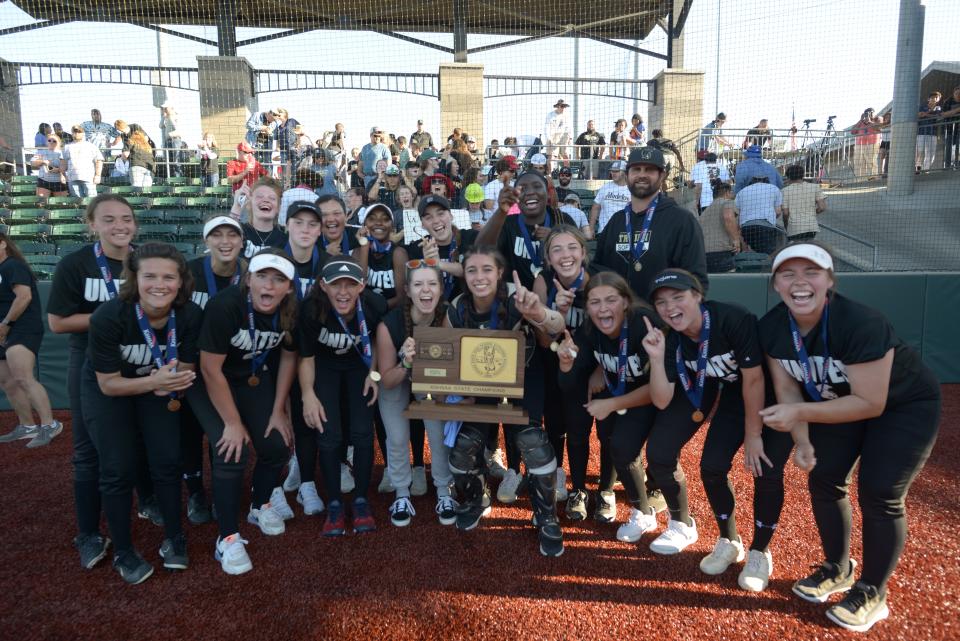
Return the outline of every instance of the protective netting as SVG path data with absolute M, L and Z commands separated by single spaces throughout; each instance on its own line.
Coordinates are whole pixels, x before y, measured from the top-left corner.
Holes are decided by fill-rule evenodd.
M 549 154 L 554 181 L 561 186 L 560 167 L 570 166 L 581 209 L 589 216 L 613 162 L 636 144 L 659 144 L 672 163 L 667 188 L 692 212 L 708 204 L 712 179 L 727 176 L 737 184 L 737 168 L 758 154 L 783 177 L 792 165 L 798 181 L 821 188 L 789 195 L 775 222 L 788 236 L 812 232 L 836 250 L 842 270 L 950 270 L 960 268 L 958 145 L 960 141 L 960 64 L 954 42 L 960 16 L 954 0 L 927 0 L 920 30 L 907 35 L 919 70 L 912 102 L 921 116 L 918 137 L 907 140 L 912 187 L 889 190 L 884 173 L 894 154 L 890 123 L 910 115 L 893 111 L 898 34 L 904 27 L 900 3 L 802 0 L 786 6 L 751 0 L 643 0 L 584 3 L 514 0 L 371 1 L 123 0 L 89 4 L 46 0 L 0 3 L 0 148 L 4 183 L 3 222 L 39 265 L 52 265 L 85 234 L 78 218 L 83 202 L 69 196 L 70 186 L 33 161 L 50 152 L 46 125 L 79 126 L 106 156 L 99 188 L 130 194 L 150 233 L 180 243 L 186 253 L 199 253 L 196 225 L 213 210 L 230 206 L 232 190 L 225 174 L 240 142 L 250 142 L 264 167 L 294 186 L 297 169 L 310 169 L 341 194 L 351 186 L 350 161 L 377 126 L 392 146 L 390 164 L 415 161 L 414 141 L 442 153 L 456 127 L 467 148 L 452 171 L 460 207 L 466 208 L 466 186 L 487 180 L 498 158 L 512 153 L 529 165 L 538 153 Z M 117 120 L 126 132 L 141 127 L 155 148 L 149 185 L 138 167 L 123 169 L 125 135 L 118 135 Z M 203 137 L 216 139 L 218 158 L 213 163 Z M 416 134 L 419 119 L 433 141 Z M 817 198 L 827 209 L 816 216 Z

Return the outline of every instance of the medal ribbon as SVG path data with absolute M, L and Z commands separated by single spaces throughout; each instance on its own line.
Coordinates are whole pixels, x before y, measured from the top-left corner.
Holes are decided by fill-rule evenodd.
M 675 356 L 676 362 L 677 374 L 687 397 L 696 410 L 701 410 L 705 385 L 711 323 L 711 316 L 705 305 L 701 304 L 700 308 L 702 321 L 698 345 L 698 353 L 695 384 L 689 378 L 683 358 L 680 344 L 678 344 Z
M 556 309 L 554 305 L 556 296 L 558 292 L 557 288 L 552 284 L 548 286 L 547 308 L 552 309 Z M 581 268 L 579 275 L 567 289 L 575 291 L 581 286 L 584 279 L 584 269 Z
M 159 369 L 171 361 L 176 360 L 178 356 L 176 324 L 176 317 L 175 310 L 171 309 L 167 320 L 166 361 L 163 357 L 154 330 L 150 325 L 140 304 L 135 303 L 135 312 L 138 324 L 146 344 L 150 350 L 155 366 Z M 177 393 L 169 393 L 171 399 L 177 399 Z
M 257 372 L 264 363 L 269 355 L 270 349 L 265 349 L 258 355 L 256 345 L 256 335 L 254 309 L 252 303 L 252 298 L 248 292 L 247 297 L 248 330 L 251 343 L 251 376 L 256 376 Z M 278 321 L 278 312 L 275 312 L 272 317 L 272 328 L 276 332 Z
M 207 288 L 207 292 L 210 297 L 214 296 L 219 291 L 216 282 L 215 275 L 212 269 L 212 260 L 209 255 L 204 258 L 203 264 L 204 272 Z M 241 267 L 238 260 L 236 267 L 236 271 L 230 280 L 230 285 L 234 285 L 239 282 Z
M 610 383 L 605 368 L 602 369 L 605 384 L 612 396 L 620 396 L 625 393 L 626 383 L 627 350 L 628 334 L 628 323 L 626 318 L 624 318 L 619 340 L 618 368 L 617 373 L 617 385 L 615 389 Z
M 538 251 L 535 250 L 529 231 L 525 223 L 518 219 L 518 226 L 523 237 L 524 243 L 533 265 L 538 268 L 542 269 L 542 259 Z M 548 228 L 552 227 L 550 215 L 549 211 L 545 211 L 544 227 Z
M 375 253 L 384 254 L 390 251 L 392 247 L 392 242 L 388 241 L 384 244 L 382 244 L 377 240 L 375 238 L 371 238 L 372 248 Z
M 97 241 L 93 246 L 95 258 L 111 300 L 116 298 L 118 294 L 116 285 L 108 265 L 106 257 L 102 249 L 100 241 Z
M 298 301 L 302 302 L 304 297 L 304 288 L 309 286 L 314 279 L 312 278 L 302 278 L 296 275 L 296 284 L 295 291 Z M 311 273 L 316 274 L 320 258 L 319 251 L 316 246 L 314 246 L 311 259 Z M 288 255 L 293 256 L 291 246 L 288 240 L 285 249 Z
M 349 242 L 346 233 L 345 229 L 341 237 L 341 254 L 345 256 L 350 255 L 350 251 Z M 325 250 L 329 243 L 326 237 L 321 234 L 321 241 Z
M 494 330 L 498 329 L 498 317 L 499 301 L 495 296 L 491 305 L 489 326 L 488 329 Z M 457 308 L 461 321 L 465 323 L 465 309 L 463 300 L 461 299 L 458 304 Z
M 630 205 L 626 206 L 626 229 L 630 251 L 633 258 L 633 262 L 638 262 L 645 253 L 649 247 L 649 240 L 647 237 L 655 212 L 659 197 L 659 193 L 647 209 L 645 215 L 639 239 L 635 244 L 632 229 L 632 217 L 634 213 Z
M 446 299 L 449 300 L 455 285 L 455 277 L 447 271 L 443 271 L 444 289 Z M 454 256 L 457 250 L 456 232 L 454 232 L 451 237 L 451 241 L 448 250 L 448 254 L 447 258 L 448 262 L 452 262 Z
M 357 352 L 368 369 L 372 369 L 373 359 L 371 341 L 361 302 L 358 297 L 357 303 L 356 312 L 360 335 L 360 340 L 362 347 L 358 347 L 356 341 L 353 341 L 353 336 L 342 317 L 334 309 L 334 314 L 343 330 L 347 335 L 351 337 L 353 347 Z
M 788 312 L 788 316 L 793 346 L 798 357 L 803 379 L 803 384 L 811 398 L 815 401 L 823 401 L 822 392 L 826 384 L 827 373 L 831 365 L 831 359 L 828 348 L 828 304 L 825 303 L 821 320 L 821 338 L 823 346 L 824 369 L 821 384 L 818 386 L 813 383 L 812 368 L 806 348 L 798 327 L 792 315 Z

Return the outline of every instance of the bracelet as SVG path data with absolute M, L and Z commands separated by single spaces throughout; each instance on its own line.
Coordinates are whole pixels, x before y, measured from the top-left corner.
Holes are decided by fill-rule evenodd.
M 411 364 L 409 364 L 405 361 L 401 361 L 401 363 L 402 367 L 406 369 L 411 370 L 413 366 L 411 362 Z

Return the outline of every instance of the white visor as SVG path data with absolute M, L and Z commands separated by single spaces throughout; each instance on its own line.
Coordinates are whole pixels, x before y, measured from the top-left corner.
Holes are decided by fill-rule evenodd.
M 832 258 L 828 252 L 816 245 L 805 243 L 800 243 L 786 248 L 778 253 L 772 265 L 772 272 L 775 273 L 780 265 L 789 260 L 796 258 L 802 258 L 810 261 L 822 268 L 833 270 L 834 266 Z
M 215 228 L 226 225 L 235 228 L 242 236 L 243 234 L 242 228 L 239 222 L 228 216 L 218 216 L 211 219 L 204 224 L 203 231 L 203 238 L 206 239 Z
M 295 274 L 295 269 L 293 263 L 289 260 L 281 256 L 274 254 L 267 253 L 255 255 L 249 262 L 248 272 L 253 273 L 268 269 L 275 269 L 285 276 L 288 280 L 292 280 Z

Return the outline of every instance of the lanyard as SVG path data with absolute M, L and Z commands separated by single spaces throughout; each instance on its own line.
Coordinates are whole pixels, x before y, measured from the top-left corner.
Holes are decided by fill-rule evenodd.
M 314 278 L 303 278 L 296 276 L 297 286 L 295 287 L 295 291 L 298 301 L 302 301 L 304 297 L 304 281 L 307 287 L 313 282 Z M 311 259 L 311 273 L 316 274 L 320 258 L 318 249 L 314 246 Z M 284 250 L 292 257 L 292 249 L 288 240 Z
M 341 236 L 341 254 L 347 257 L 350 253 L 350 248 L 348 239 L 347 238 L 346 231 L 345 229 Z M 321 242 L 325 250 L 329 244 L 328 239 L 323 235 L 321 235 Z
M 624 318 L 619 340 L 618 368 L 617 373 L 617 384 L 616 389 L 611 385 L 607 376 L 606 369 L 602 368 L 605 383 L 610 393 L 614 396 L 620 396 L 625 393 L 626 385 L 627 347 L 628 337 L 628 320 Z
M 248 331 L 251 342 L 251 378 L 255 377 L 256 373 L 267 359 L 271 350 L 266 348 L 258 354 L 257 352 L 255 323 L 254 310 L 249 292 L 247 298 Z M 277 330 L 278 316 L 278 312 L 274 312 L 272 319 L 272 327 L 275 332 Z
M 555 309 L 554 305 L 556 296 L 558 292 L 557 288 L 553 284 L 548 287 L 547 309 Z M 573 282 L 568 289 L 575 292 L 583 283 L 585 270 L 581 268 L 579 275 Z
M 636 264 L 649 248 L 649 241 L 648 234 L 655 212 L 659 197 L 659 193 L 647 209 L 645 215 L 639 239 L 635 245 L 632 227 L 632 217 L 634 213 L 630 205 L 626 206 L 626 228 L 630 252 L 633 258 L 633 262 Z
M 178 358 L 176 323 L 176 317 L 175 310 L 171 308 L 167 322 L 166 361 L 163 357 L 154 331 L 147 319 L 140 304 L 135 303 L 135 313 L 138 324 L 146 344 L 151 351 L 153 362 L 158 369 Z M 180 406 L 176 391 L 169 394 L 170 400 L 167 407 L 172 411 L 176 411 Z
M 675 354 L 677 374 L 686 395 L 695 409 L 699 411 L 702 405 L 706 376 L 706 366 L 709 347 L 711 324 L 711 317 L 709 311 L 702 303 L 700 307 L 702 322 L 698 345 L 698 353 L 695 384 L 688 376 L 682 354 L 681 346 L 679 342 Z
M 358 347 L 356 341 L 352 340 L 353 336 L 342 317 L 334 309 L 334 314 L 343 330 L 351 339 L 352 345 L 357 352 L 368 369 L 372 368 L 372 350 L 371 341 L 361 302 L 358 297 L 357 303 L 356 312 L 360 335 L 360 340 L 362 347 Z
M 216 283 L 215 275 L 212 269 L 212 260 L 210 256 L 206 256 L 203 262 L 203 266 L 207 288 L 207 292 L 210 297 L 214 296 L 219 291 Z M 238 260 L 234 274 L 230 279 L 230 285 L 236 285 L 239 281 L 241 268 Z
M 385 254 L 391 250 L 392 246 L 392 242 L 388 241 L 384 244 L 382 244 L 377 240 L 375 238 L 371 238 L 371 242 L 374 253 Z
M 489 329 L 495 330 L 498 329 L 498 317 L 499 301 L 495 296 L 491 305 L 490 314 Z M 462 322 L 465 321 L 465 309 L 463 299 L 457 305 L 458 309 L 458 313 Z
M 118 294 L 116 285 L 108 265 L 106 257 L 102 249 L 100 241 L 97 241 L 93 246 L 95 258 L 111 300 L 116 298 Z
M 443 271 L 444 289 L 446 299 L 449 300 L 455 285 L 455 277 L 447 271 Z M 451 262 L 457 250 L 457 245 L 456 232 L 452 234 L 450 244 L 448 248 L 448 254 L 447 258 L 448 262 Z
M 535 276 L 542 268 L 542 259 L 538 251 L 534 248 L 532 239 L 525 223 L 518 218 L 517 220 L 518 226 L 523 237 L 524 243 L 533 265 L 537 269 L 534 273 Z M 545 211 L 545 216 L 544 227 L 551 228 L 551 220 L 549 211 Z
M 794 349 L 798 357 L 803 379 L 803 383 L 810 397 L 815 401 L 823 401 L 822 392 L 826 384 L 827 374 L 831 365 L 831 359 L 828 348 L 828 304 L 824 305 L 821 321 L 821 338 L 823 345 L 823 354 L 824 362 L 822 379 L 819 386 L 814 384 L 809 357 L 802 337 L 792 314 L 788 313 L 791 335 Z

